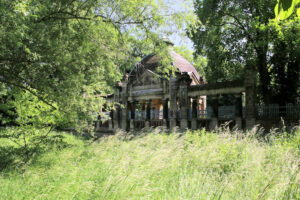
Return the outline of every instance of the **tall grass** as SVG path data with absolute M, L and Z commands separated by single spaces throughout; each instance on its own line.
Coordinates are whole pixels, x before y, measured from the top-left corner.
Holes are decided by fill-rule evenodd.
M 298 130 L 294 136 L 269 136 L 265 138 L 257 137 L 257 130 L 245 134 L 237 132 L 221 131 L 217 133 L 212 133 L 201 130 L 193 132 L 167 134 L 156 130 L 135 136 L 120 132 L 114 136 L 104 137 L 95 142 L 82 140 L 67 134 L 65 141 L 72 145 L 63 149 L 50 151 L 34 158 L 22 173 L 14 167 L 0 172 L 0 199 L 110 199 L 237 199 L 300 199 L 299 185 L 300 181 L 299 169 L 300 159 L 300 134 Z

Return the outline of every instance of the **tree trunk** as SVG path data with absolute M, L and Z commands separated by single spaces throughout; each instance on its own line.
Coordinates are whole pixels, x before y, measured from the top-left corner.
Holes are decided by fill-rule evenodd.
M 258 40 L 257 44 L 260 45 L 256 48 L 257 58 L 257 66 L 259 74 L 259 92 L 261 93 L 262 99 L 265 104 L 269 104 L 271 103 L 271 99 L 270 82 L 271 82 L 270 73 L 268 72 L 267 63 L 267 57 L 268 45 L 267 38 L 264 37 L 264 33 L 259 33 L 259 31 L 258 30 L 257 36 Z

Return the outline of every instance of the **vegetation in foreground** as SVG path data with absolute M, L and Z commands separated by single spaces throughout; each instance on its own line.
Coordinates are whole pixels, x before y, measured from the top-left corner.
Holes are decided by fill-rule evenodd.
M 57 145 L 41 154 L 34 155 L 30 161 L 24 164 L 17 157 L 0 172 L 0 199 L 130 199 L 280 199 L 300 199 L 299 193 L 300 133 L 299 128 L 293 136 L 280 134 L 276 136 L 273 133 L 266 137 L 259 136 L 255 130 L 246 134 L 224 130 L 216 134 L 201 130 L 195 132 L 177 133 L 168 134 L 157 130 L 133 136 L 121 132 L 114 136 L 104 137 L 96 141 L 85 140 L 64 133 L 64 145 Z M 12 143 L 5 139 L 1 139 L 0 143 L 2 159 L 5 154 L 4 149 L 14 148 Z

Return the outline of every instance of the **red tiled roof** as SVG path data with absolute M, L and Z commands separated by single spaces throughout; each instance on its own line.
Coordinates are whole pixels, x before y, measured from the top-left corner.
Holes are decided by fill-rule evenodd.
M 198 73 L 192 64 L 190 63 L 184 58 L 180 55 L 175 52 L 176 51 L 171 50 L 170 53 L 172 57 L 174 60 L 174 65 L 178 68 L 180 72 L 193 72 L 197 79 L 198 79 L 199 81 L 200 77 Z
M 173 59 L 173 65 L 176 66 L 181 73 L 184 72 L 188 72 L 189 76 L 192 72 L 199 81 L 200 79 L 200 77 L 198 73 L 192 64 L 188 62 L 185 58 L 178 54 L 173 50 L 170 50 L 170 54 Z M 153 55 L 149 54 L 151 55 L 148 55 L 141 60 L 141 62 L 144 66 L 150 70 L 154 70 L 154 68 L 158 66 L 159 62 L 159 60 L 158 56 L 152 54 Z

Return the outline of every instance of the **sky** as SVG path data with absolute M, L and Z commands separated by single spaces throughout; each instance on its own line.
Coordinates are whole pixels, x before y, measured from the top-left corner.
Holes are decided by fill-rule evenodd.
M 179 46 L 178 47 L 183 45 L 184 46 L 191 51 L 193 51 L 193 43 L 188 37 L 182 38 L 183 37 L 177 34 L 172 34 L 174 35 L 170 36 L 170 40 L 173 42 L 175 46 Z
M 193 8 L 193 0 L 164 0 L 164 2 L 170 6 L 170 7 L 176 11 L 191 12 L 192 12 Z M 174 33 L 169 37 L 171 41 L 176 45 L 174 46 L 180 46 L 184 45 L 188 49 L 192 51 L 193 51 L 193 44 L 191 40 L 186 36 L 184 38 L 181 34 L 177 33 Z M 180 31 L 183 33 L 184 30 Z

